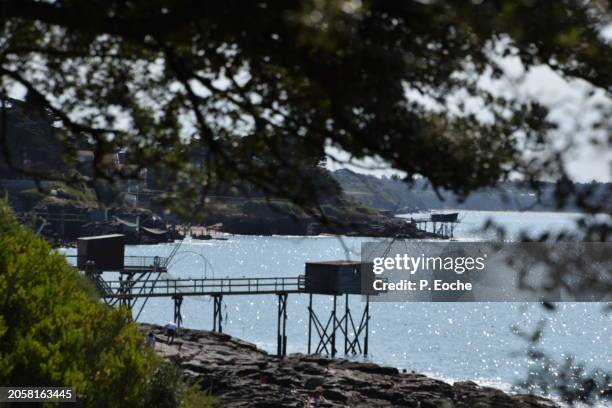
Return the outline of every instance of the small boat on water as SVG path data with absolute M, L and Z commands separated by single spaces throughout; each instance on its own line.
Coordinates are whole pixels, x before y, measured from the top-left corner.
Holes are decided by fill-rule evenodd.
M 460 214 L 456 212 L 454 213 L 432 213 L 430 217 L 430 221 L 435 222 L 457 222 L 458 220 L 458 214 Z

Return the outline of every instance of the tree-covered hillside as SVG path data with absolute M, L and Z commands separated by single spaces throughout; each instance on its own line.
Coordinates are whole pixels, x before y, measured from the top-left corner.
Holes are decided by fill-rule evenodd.
M 392 211 L 396 213 L 442 209 L 487 210 L 492 211 L 504 210 L 515 211 L 521 210 L 542 211 L 579 211 L 580 207 L 575 203 L 563 202 L 555 193 L 558 186 L 552 183 L 540 183 L 537 189 L 523 183 L 508 181 L 499 183 L 494 187 L 480 189 L 470 194 L 465 200 L 461 200 L 453 193 L 447 190 L 441 189 L 436 192 L 429 183 L 422 179 L 416 179 L 411 185 L 395 177 L 378 177 L 360 174 L 345 169 L 335 171 L 332 176 L 338 181 L 347 197 L 368 206 L 375 208 Z M 610 183 L 571 184 L 575 189 L 588 198 L 583 204 L 610 203 L 612 187 Z

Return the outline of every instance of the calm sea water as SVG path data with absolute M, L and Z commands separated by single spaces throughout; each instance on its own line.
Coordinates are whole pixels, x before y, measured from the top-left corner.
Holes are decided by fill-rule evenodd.
M 506 389 L 520 378 L 524 378 L 528 368 L 528 361 L 519 355 L 526 343 L 512 332 L 512 326 L 517 324 L 526 329 L 534 328 L 543 319 L 547 321 L 542 347 L 559 360 L 572 354 L 590 366 L 612 370 L 612 318 L 601 313 L 602 305 L 591 303 L 560 303 L 557 313 L 546 313 L 538 304 L 506 303 L 371 303 L 370 346 L 370 361 L 424 373 L 446 380 L 472 380 Z M 256 277 L 295 276 L 303 273 L 305 260 L 359 259 L 360 243 L 373 240 L 368 238 L 235 236 L 226 241 L 196 241 L 184 244 L 170 267 L 170 274 L 176 277 Z M 276 296 L 225 296 L 224 301 L 224 331 L 254 343 L 271 352 L 276 352 Z M 533 233 L 573 228 L 578 215 L 558 213 L 534 213 L 465 211 L 461 213 L 462 222 L 455 231 L 459 239 L 489 239 L 494 235 L 478 229 L 490 218 L 506 227 L 511 236 L 516 237 L 522 229 Z M 307 344 L 307 295 L 288 295 L 288 352 L 305 352 Z M 187 328 L 212 329 L 213 304 L 209 299 L 186 298 L 183 304 L 183 323 Z M 172 319 L 173 305 L 170 299 L 150 299 L 140 317 L 140 321 L 164 324 Z M 164 255 L 171 251 L 172 245 L 128 247 L 128 253 L 134 255 Z M 322 315 L 331 308 L 331 297 L 315 296 L 315 308 Z M 355 295 L 351 305 L 354 315 L 362 307 L 361 299 Z M 344 341 L 338 340 L 338 350 L 342 349 Z

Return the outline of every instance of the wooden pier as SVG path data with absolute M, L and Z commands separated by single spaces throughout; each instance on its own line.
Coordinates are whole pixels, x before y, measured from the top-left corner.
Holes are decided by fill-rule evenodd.
M 419 229 L 428 232 L 431 225 L 431 232 L 435 234 L 450 238 L 454 238 L 454 232 L 456 225 L 462 221 L 458 217 L 458 213 L 433 213 L 427 218 L 409 218 L 409 221 L 415 225 Z
M 124 256 L 120 259 L 108 259 L 111 253 L 123 254 L 123 248 L 115 248 L 117 236 L 86 237 L 87 245 L 80 245 L 81 253 L 75 256 L 69 256 L 96 287 L 101 299 L 111 306 L 126 307 L 134 313 L 137 299 L 143 300 L 135 317 L 136 321 L 151 298 L 172 298 L 174 322 L 181 328 L 182 324 L 181 308 L 186 297 L 210 297 L 213 301 L 213 331 L 223 332 L 222 302 L 225 296 L 277 295 L 277 356 L 284 357 L 287 352 L 286 326 L 288 318 L 287 301 L 289 295 L 309 295 L 308 317 L 308 353 L 314 350 L 315 354 L 324 353 L 335 357 L 337 353 L 336 340 L 344 337 L 344 354 L 368 354 L 368 328 L 370 318 L 369 296 L 365 296 L 365 304 L 360 318 L 355 320 L 349 305 L 349 294 L 360 295 L 358 283 L 360 276 L 350 276 L 358 272 L 358 262 L 338 261 L 323 263 L 307 263 L 305 275 L 291 276 L 239 278 L 173 278 L 168 273 L 168 267 L 179 246 L 175 247 L 169 257 Z M 323 295 L 332 301 L 330 315 L 317 314 L 313 306 L 313 295 Z M 334 281 L 334 274 L 345 277 L 337 282 L 345 282 L 350 286 L 330 286 L 328 281 Z M 316 274 L 309 274 L 309 266 L 328 268 L 328 275 L 318 270 Z M 338 297 L 345 297 L 344 308 L 338 308 Z M 118 278 L 105 279 L 113 271 Z M 102 268 L 98 267 L 102 262 L 109 266 Z M 97 237 L 101 243 L 91 244 Z M 350 275 L 347 281 L 344 271 Z

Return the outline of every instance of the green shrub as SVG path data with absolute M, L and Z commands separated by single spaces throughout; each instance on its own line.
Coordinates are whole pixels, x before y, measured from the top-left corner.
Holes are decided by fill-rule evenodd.
M 30 231 L 16 223 L 5 203 L 0 201 L 0 329 L 0 383 L 4 386 L 72 386 L 82 406 L 101 407 L 180 406 L 184 397 L 179 391 L 171 400 L 155 402 L 151 396 L 158 391 L 159 386 L 154 380 L 161 363 L 151 350 L 144 347 L 143 336 L 130 321 L 127 310 L 114 310 L 99 301 L 88 281 L 67 264 L 64 257 L 52 251 L 48 243 L 35 237 Z
M 212 399 L 203 393 L 196 384 L 190 385 L 185 383 L 182 379 L 180 370 L 174 365 L 167 362 L 163 362 L 158 366 L 153 375 L 150 386 L 150 390 L 146 401 L 145 406 L 158 407 L 180 407 L 184 408 L 193 407 L 207 407 L 212 406 Z

